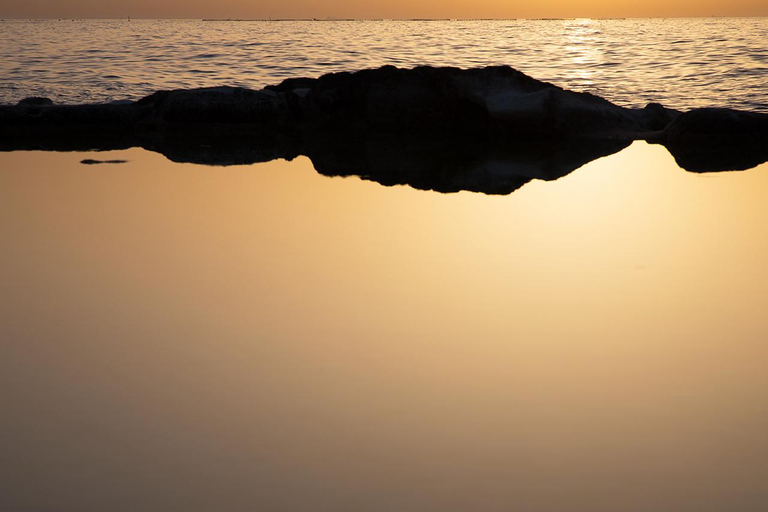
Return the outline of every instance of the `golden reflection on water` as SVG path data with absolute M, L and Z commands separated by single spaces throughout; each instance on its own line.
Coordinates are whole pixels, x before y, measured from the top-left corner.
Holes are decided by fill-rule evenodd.
M 0 399 L 4 405 L 0 464 L 3 507 L 9 510 L 363 510 L 434 511 L 757 510 L 767 501 L 768 447 L 768 319 L 762 310 L 768 298 L 766 189 L 768 168 L 703 176 L 680 171 L 663 148 L 637 143 L 621 153 L 594 162 L 556 182 L 533 181 L 507 198 L 465 193 L 446 195 L 316 175 L 307 159 L 224 169 L 171 163 L 158 155 L 136 150 L 109 153 L 122 165 L 83 166 L 87 153 L 0 153 L 0 230 L 3 235 L 0 311 Z
M 565 58 L 569 66 L 573 70 L 572 77 L 568 82 L 568 86 L 577 90 L 589 90 L 594 91 L 596 87 L 600 85 L 599 66 L 605 62 L 605 48 L 597 37 L 600 33 L 601 27 L 597 21 L 589 19 L 564 20 L 563 25 L 565 45 Z

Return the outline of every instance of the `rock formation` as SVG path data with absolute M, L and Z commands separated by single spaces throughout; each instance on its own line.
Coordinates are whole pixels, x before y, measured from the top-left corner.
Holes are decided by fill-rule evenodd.
M 357 175 L 386 184 L 402 184 L 441 191 L 472 190 L 490 193 L 509 193 L 531 179 L 557 179 L 595 158 L 611 154 L 640 139 L 665 145 L 683 168 L 699 172 L 749 168 L 768 159 L 768 115 L 719 109 L 700 109 L 682 113 L 652 103 L 643 109 L 626 109 L 591 94 L 573 92 L 532 78 L 507 66 L 470 69 L 419 67 L 409 70 L 389 66 L 351 73 L 332 73 L 315 79 L 296 78 L 259 90 L 225 87 L 157 92 L 136 102 L 84 105 L 55 105 L 47 98 L 29 98 L 13 106 L 0 106 L 0 150 L 29 149 L 66 150 L 118 149 L 136 146 L 163 153 L 171 159 L 218 165 L 242 164 L 307 155 L 320 173 L 331 175 Z

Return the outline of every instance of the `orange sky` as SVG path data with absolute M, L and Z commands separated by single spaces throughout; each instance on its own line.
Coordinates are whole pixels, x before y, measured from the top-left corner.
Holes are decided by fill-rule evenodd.
M 514 2 L 506 0 L 372 0 L 365 2 L 357 0 L 296 0 L 289 2 L 285 0 L 221 0 L 214 2 L 207 0 L 126 0 L 118 2 L 105 2 L 101 0 L 5 0 L 0 7 L 0 17 L 11 18 L 43 17 L 54 18 L 64 17 L 115 18 L 130 16 L 137 18 L 311 18 L 344 17 L 367 18 L 405 18 L 418 17 L 441 18 L 529 18 L 552 17 L 650 17 L 685 16 L 768 16 L 768 0 L 652 0 L 637 1 L 597 0 L 545 0 L 533 2 Z

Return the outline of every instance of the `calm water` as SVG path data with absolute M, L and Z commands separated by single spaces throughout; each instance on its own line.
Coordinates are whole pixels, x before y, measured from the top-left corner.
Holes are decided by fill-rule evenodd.
M 446 195 L 316 174 L 306 158 L 244 167 L 217 168 L 175 163 L 139 149 L 96 154 L 24 152 L 0 153 L 0 230 L 2 234 L 0 314 L 0 509 L 9 511 L 148 512 L 254 511 L 543 512 L 648 511 L 759 512 L 768 504 L 768 265 L 768 164 L 743 172 L 698 175 L 680 170 L 663 147 L 637 144 L 553 182 L 533 181 L 504 198 L 464 192 Z M 81 165 L 84 158 L 128 161 L 121 164 Z
M 422 64 L 474 67 L 498 64 L 510 65 L 538 78 L 572 89 L 594 92 L 624 106 L 640 107 L 653 100 L 680 109 L 705 106 L 723 106 L 768 112 L 768 19 L 764 18 L 688 19 L 452 21 L 248 22 L 158 21 L 10 21 L 0 22 L 0 103 L 12 103 L 31 95 L 42 95 L 67 104 L 141 97 L 160 89 L 230 84 L 257 88 L 295 76 L 317 76 L 331 71 L 350 70 L 392 64 L 406 68 Z
M 697 174 L 682 171 L 663 147 L 638 142 L 621 152 L 596 160 L 554 182 L 533 180 L 508 196 L 438 193 L 319 175 L 306 158 L 248 166 L 216 167 L 177 163 L 141 149 L 95 153 L 0 152 L 0 405 L 0 511 L 146 512 L 469 512 L 763 512 L 768 501 L 768 236 L 768 163 L 744 172 Z M 136 98 L 158 89 L 226 84 L 260 87 L 290 77 L 389 64 L 479 66 L 505 63 L 568 88 L 592 91 L 628 107 L 656 100 L 677 108 L 717 105 L 768 111 L 768 19 L 698 19 L 688 20 L 379 22 L 1 21 L 0 102 L 41 94 L 68 103 Z M 536 171 L 556 154 L 520 161 Z M 492 171 L 505 162 L 494 153 L 480 162 Z M 84 159 L 124 163 L 82 165 Z

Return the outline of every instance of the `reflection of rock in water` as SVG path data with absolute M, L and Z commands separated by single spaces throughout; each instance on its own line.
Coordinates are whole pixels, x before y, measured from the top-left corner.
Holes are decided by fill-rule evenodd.
M 232 130 L 212 134 L 197 132 L 134 137 L 119 136 L 112 140 L 103 136 L 89 143 L 78 138 L 46 138 L 25 145 L 23 139 L 13 138 L 0 142 L 0 148 L 54 150 L 59 151 L 114 150 L 138 147 L 161 153 L 174 162 L 210 165 L 244 165 L 282 158 L 292 159 L 300 155 L 308 156 L 319 173 L 329 176 L 356 176 L 385 185 L 408 185 L 418 189 L 451 192 L 464 190 L 495 194 L 509 194 L 532 179 L 553 180 L 566 175 L 590 161 L 616 152 L 628 146 L 631 141 L 623 139 L 573 138 L 553 139 L 533 138 L 508 141 L 467 138 L 460 139 L 372 134 L 327 132 L 303 142 L 249 130 Z
M 305 152 L 319 173 L 330 176 L 356 176 L 385 185 L 408 185 L 416 189 L 455 192 L 464 190 L 494 194 L 509 194 L 533 179 L 553 180 L 566 175 L 590 161 L 616 152 L 629 145 L 629 141 L 610 139 L 562 139 L 558 141 L 537 139 L 507 143 L 466 139 L 458 140 L 425 140 L 398 137 L 374 138 L 369 137 L 333 143 L 331 138 L 324 144 L 314 144 Z
M 315 79 L 292 79 L 260 91 L 228 87 L 158 92 L 141 100 L 101 105 L 57 106 L 44 98 L 31 98 L 13 106 L 0 106 L 0 150 L 31 149 L 66 150 L 119 149 L 138 146 L 164 154 L 174 161 L 221 165 L 246 164 L 307 154 L 319 172 L 329 175 L 357 175 L 386 185 L 407 184 L 416 188 L 442 191 L 473 190 L 488 193 L 510 193 L 532 179 L 557 179 L 593 159 L 616 152 L 638 138 L 666 145 L 683 168 L 699 172 L 753 167 L 767 159 L 768 115 L 704 108 L 683 114 L 652 103 L 644 109 L 625 109 L 591 94 L 573 92 L 533 79 L 506 66 L 469 70 L 423 67 L 407 70 L 389 67 L 350 73 L 335 73 Z

